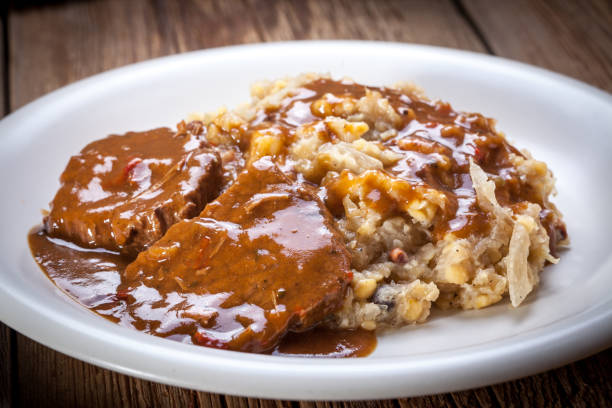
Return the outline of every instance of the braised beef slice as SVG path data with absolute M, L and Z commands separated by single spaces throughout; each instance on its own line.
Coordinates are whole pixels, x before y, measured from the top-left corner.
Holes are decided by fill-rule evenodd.
M 131 326 L 159 336 L 175 338 L 180 335 L 189 335 L 194 343 L 212 347 L 254 352 L 261 352 L 273 348 L 287 331 L 301 331 L 311 328 L 341 306 L 351 276 L 349 255 L 338 232 L 334 229 L 330 214 L 309 186 L 291 181 L 276 166 L 266 159 L 261 159 L 241 173 L 234 184 L 216 200 L 207 205 L 199 217 L 177 223 L 153 246 L 140 254 L 127 268 L 118 291 L 118 297 L 126 300 Z
M 219 155 L 191 132 L 176 133 L 165 127 L 144 132 L 130 132 L 122 136 L 113 135 L 89 144 L 77 155 L 72 157 L 61 176 L 61 186 L 50 206 L 50 212 L 44 222 L 47 233 L 52 236 L 64 238 L 85 247 L 102 247 L 134 256 L 160 238 L 170 226 L 180 220 L 196 216 L 208 202 L 217 196 L 221 185 L 221 168 Z

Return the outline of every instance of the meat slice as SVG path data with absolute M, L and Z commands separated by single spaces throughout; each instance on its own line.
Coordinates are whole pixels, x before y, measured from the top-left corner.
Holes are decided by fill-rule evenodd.
M 254 163 L 241 173 L 234 184 L 216 200 L 207 205 L 199 217 L 177 223 L 162 238 L 127 267 L 117 297 L 126 300 L 130 325 L 155 335 L 188 341 L 206 346 L 259 353 L 273 348 L 287 331 L 302 331 L 314 326 L 339 307 L 343 301 L 351 278 L 349 255 L 338 232 L 334 229 L 330 215 L 311 187 L 290 181 L 274 164 L 264 158 Z
M 177 134 L 166 127 L 143 132 L 130 132 L 122 136 L 113 135 L 89 144 L 77 155 L 72 157 L 60 178 L 61 186 L 50 206 L 50 212 L 44 221 L 45 229 L 49 235 L 66 239 L 85 247 L 101 247 L 133 256 L 159 239 L 171 225 L 180 220 L 196 216 L 208 202 L 217 196 L 221 185 L 221 166 L 219 156 L 195 135 L 185 130 Z

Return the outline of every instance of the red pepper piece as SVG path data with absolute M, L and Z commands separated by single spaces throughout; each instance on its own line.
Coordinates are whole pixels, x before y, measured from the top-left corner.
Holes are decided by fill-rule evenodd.
M 129 291 L 126 289 L 122 289 L 124 290 L 117 290 L 115 297 L 118 300 L 127 300 L 129 295 Z
M 200 269 L 206 266 L 208 257 L 206 255 L 206 250 L 208 247 L 210 243 L 210 238 L 206 237 L 202 237 L 204 238 L 200 241 L 200 245 L 198 255 L 195 260 L 192 266 L 196 269 Z
M 478 163 L 482 162 L 486 155 L 486 153 L 482 151 L 482 149 L 477 146 L 474 149 L 474 157 L 476 162 Z
M 135 157 L 137 158 L 132 158 L 122 170 L 120 174 L 114 179 L 108 183 L 107 187 L 116 187 L 121 185 L 127 181 L 131 172 L 137 165 L 143 161 L 141 158 Z
M 123 174 L 124 178 L 127 178 L 129 174 L 138 164 L 142 162 L 141 158 L 136 157 L 130 160 L 123 170 Z

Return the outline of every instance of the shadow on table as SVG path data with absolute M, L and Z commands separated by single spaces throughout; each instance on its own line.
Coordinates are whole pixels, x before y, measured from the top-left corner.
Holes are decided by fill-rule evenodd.
M 24 9 L 40 7 L 45 6 L 50 6 L 63 5 L 71 3 L 81 3 L 90 2 L 93 0 L 10 0 L 7 2 L 8 8 L 13 9 L 20 10 Z

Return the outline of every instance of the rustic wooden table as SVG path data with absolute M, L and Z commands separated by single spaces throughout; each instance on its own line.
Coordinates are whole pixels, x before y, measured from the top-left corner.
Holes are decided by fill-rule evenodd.
M 235 44 L 298 39 L 361 39 L 409 42 L 456 48 L 502 56 L 544 67 L 579 79 L 610 92 L 612 88 L 612 1 L 533 1 L 525 0 L 502 2 L 484 0 L 396 1 L 266 1 L 262 0 L 212 1 L 133 0 L 129 1 L 16 1 L 2 7 L 1 53 L 3 57 L 0 108 L 7 114 L 46 93 L 77 80 L 112 68 L 160 56 L 199 49 Z M 99 368 L 56 352 L 31 340 L 0 324 L 0 406 L 188 406 L 192 407 L 321 406 L 419 407 L 424 406 L 612 406 L 612 349 L 558 369 L 519 380 L 473 390 L 425 397 L 384 401 L 335 403 L 293 402 L 251 399 L 192 391 L 144 381 Z

